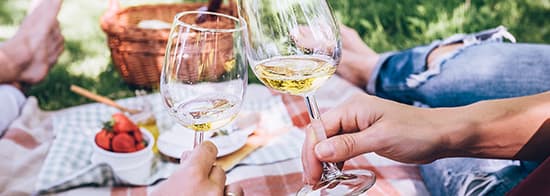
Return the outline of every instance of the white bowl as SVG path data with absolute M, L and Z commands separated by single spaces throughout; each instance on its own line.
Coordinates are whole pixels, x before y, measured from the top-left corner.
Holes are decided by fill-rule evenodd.
M 154 144 L 154 139 L 151 133 L 144 128 L 140 128 L 145 140 L 147 141 L 147 146 L 143 149 L 135 152 L 129 153 L 118 153 L 109 151 L 102 148 L 98 146 L 95 142 L 95 134 L 92 141 L 94 150 L 92 155 L 91 160 L 93 164 L 106 163 L 110 165 L 113 169 L 116 175 L 129 183 L 138 185 L 145 184 L 147 179 L 150 175 L 152 169 L 153 157 L 154 157 L 152 149 Z

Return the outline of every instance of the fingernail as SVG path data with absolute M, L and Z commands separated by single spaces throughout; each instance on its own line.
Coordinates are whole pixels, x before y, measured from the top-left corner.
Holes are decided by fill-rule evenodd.
M 326 142 L 321 142 L 315 146 L 315 151 L 316 155 L 320 158 L 331 157 L 334 153 L 334 149 L 332 145 L 330 143 Z

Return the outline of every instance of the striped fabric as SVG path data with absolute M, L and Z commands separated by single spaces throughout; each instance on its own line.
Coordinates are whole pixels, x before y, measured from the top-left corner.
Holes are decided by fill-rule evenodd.
M 239 186 L 243 188 L 245 195 L 293 195 L 302 185 L 302 169 L 300 157 L 300 152 L 304 136 L 302 128 L 308 124 L 309 118 L 302 98 L 273 92 L 270 97 L 275 104 L 268 108 L 264 108 L 260 105 L 253 105 L 243 106 L 243 111 L 256 111 L 266 109 L 270 112 L 262 112 L 261 125 L 265 128 L 275 126 L 291 129 L 287 133 L 275 139 L 265 146 L 256 150 L 234 168 L 227 172 L 227 184 L 234 186 Z M 414 165 L 403 164 L 370 153 L 355 158 L 346 162 L 344 169 L 370 169 L 377 175 L 377 182 L 366 194 L 371 195 L 429 195 L 421 179 L 418 168 Z M 317 93 L 317 99 L 322 112 L 336 106 L 355 94 L 363 92 L 335 75 Z M 62 195 L 145 195 L 154 190 L 155 186 L 147 187 L 84 187 L 71 189 L 58 194 Z M 46 171 L 41 171 L 41 182 L 48 178 Z M 271 120 L 270 116 L 278 116 Z M 53 146 L 51 152 L 57 149 Z M 161 123 L 158 127 L 166 126 Z M 47 179 L 52 181 L 55 179 Z

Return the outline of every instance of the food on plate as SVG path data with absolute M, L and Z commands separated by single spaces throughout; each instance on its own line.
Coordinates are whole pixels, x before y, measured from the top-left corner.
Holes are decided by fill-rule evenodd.
M 105 150 L 113 152 L 124 153 L 129 153 L 138 151 L 145 148 L 147 145 L 147 141 L 144 140 L 140 128 L 126 116 L 121 113 L 117 113 L 112 115 L 112 119 L 109 121 L 104 123 L 101 131 L 96 134 L 95 139 L 95 143 L 100 147 Z

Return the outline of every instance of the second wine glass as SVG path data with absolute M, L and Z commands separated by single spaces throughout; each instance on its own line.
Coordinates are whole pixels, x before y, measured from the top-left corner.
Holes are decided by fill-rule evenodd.
M 320 112 L 314 95 L 316 90 L 334 74 L 341 57 L 341 45 L 340 32 L 328 4 L 325 0 L 280 0 L 276 1 L 262 0 L 241 0 L 240 5 L 240 15 L 246 21 L 248 34 L 245 38 L 246 52 L 252 69 L 260 81 L 270 88 L 281 92 L 304 97 L 311 121 L 310 128 L 317 141 L 326 140 L 326 135 L 321 120 Z M 320 181 L 312 186 L 305 186 L 298 191 L 298 195 L 357 195 L 363 193 L 375 183 L 375 175 L 369 170 L 351 170 L 343 172 L 339 170 L 335 163 L 322 163 L 323 171 Z
M 195 131 L 194 147 L 203 142 L 204 132 L 220 128 L 231 122 L 238 115 L 247 84 L 247 67 L 246 60 L 243 56 L 241 45 L 244 28 L 241 20 L 235 17 L 223 14 L 203 11 L 190 11 L 177 14 L 172 25 L 165 54 L 161 77 L 160 91 L 163 101 L 169 112 L 180 124 Z M 199 16 L 207 20 L 196 24 Z

